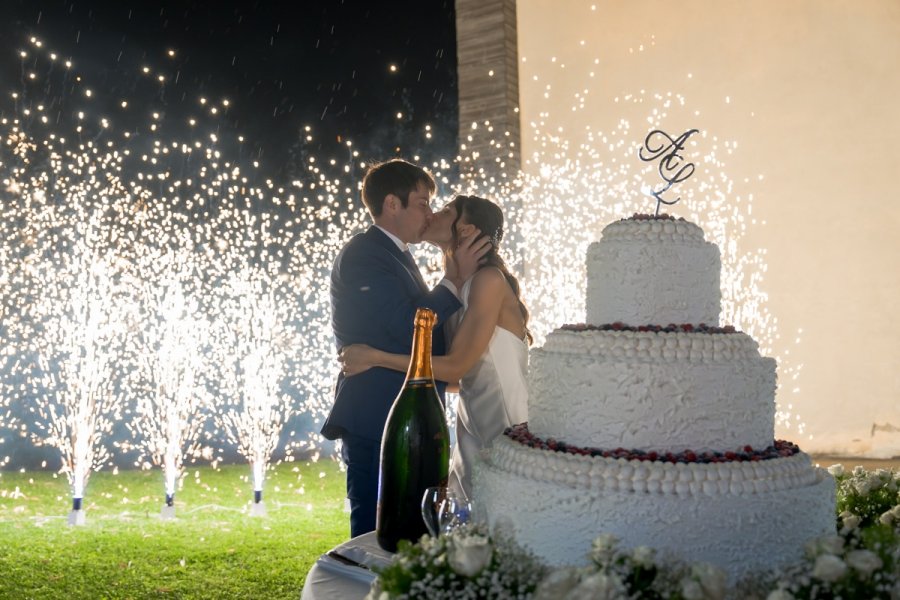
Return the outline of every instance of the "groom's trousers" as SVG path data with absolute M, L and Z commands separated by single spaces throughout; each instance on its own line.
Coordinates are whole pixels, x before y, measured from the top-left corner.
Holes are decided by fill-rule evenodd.
M 378 441 L 345 434 L 342 438 L 342 458 L 347 468 L 347 497 L 350 503 L 351 512 L 350 516 L 351 538 L 375 530 L 376 516 L 380 454 L 380 445 Z

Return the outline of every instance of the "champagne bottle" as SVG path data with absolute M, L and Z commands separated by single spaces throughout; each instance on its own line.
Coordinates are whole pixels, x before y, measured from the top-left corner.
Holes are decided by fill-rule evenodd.
M 435 312 L 419 307 L 414 320 L 415 327 L 411 358 L 404 385 L 391 407 L 385 426 L 381 448 L 376 525 L 376 535 L 379 546 L 394 553 L 401 538 L 416 542 L 427 530 L 421 515 L 421 501 L 426 488 L 447 485 L 449 473 L 449 435 L 442 404 L 433 379 L 431 356 L 432 330 L 436 320 Z

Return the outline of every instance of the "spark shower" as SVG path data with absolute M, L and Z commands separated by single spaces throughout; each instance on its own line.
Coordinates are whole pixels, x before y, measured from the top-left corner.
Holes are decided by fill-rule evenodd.
M 169 74 L 142 67 L 148 90 L 123 99 L 104 98 L 77 74 L 77 67 L 34 40 L 19 55 L 22 77 L 18 88 L 7 92 L 0 125 L 0 331 L 7 342 L 0 355 L 0 418 L 36 443 L 57 449 L 78 511 L 91 472 L 108 465 L 117 451 L 138 453 L 137 467 L 162 469 L 161 490 L 170 506 L 189 460 L 215 461 L 225 440 L 250 464 L 255 502 L 261 499 L 266 468 L 279 448 L 286 457 L 319 452 L 318 421 L 329 408 L 335 371 L 327 281 L 332 258 L 348 238 L 369 224 L 358 197 L 358 184 L 365 167 L 348 142 L 345 160 L 305 158 L 302 179 L 283 183 L 265 177 L 265 168 L 247 158 L 242 134 L 218 125 L 231 100 L 196 97 L 196 115 L 184 123 L 169 122 L 159 105 Z M 570 148 L 567 139 L 535 122 L 529 128 L 540 150 L 522 161 L 543 165 L 538 176 L 483 170 L 457 178 L 458 156 L 428 165 L 438 180 L 441 204 L 457 191 L 491 197 L 504 207 L 512 246 L 504 249 L 521 280 L 537 345 L 555 327 L 584 320 L 584 252 L 607 222 L 638 212 L 649 212 L 653 202 L 638 191 L 651 175 L 636 156 L 645 134 L 621 119 L 612 131 L 591 133 L 592 144 Z M 738 244 L 753 197 L 723 201 L 731 186 L 713 138 L 706 153 L 697 159 L 699 186 L 685 192 L 686 217 L 701 225 L 722 249 L 723 320 L 747 330 L 766 349 L 775 334 L 775 320 L 764 308 L 762 251 L 742 252 Z M 665 125 L 669 111 L 685 106 L 685 98 L 671 94 L 631 99 L 647 103 L 650 129 Z M 437 251 L 418 249 L 433 280 L 440 271 Z M 307 416 L 311 430 L 288 432 L 284 426 L 299 414 Z M 111 431 L 124 422 L 131 439 L 111 443 Z M 498 131 L 495 148 L 499 157 L 513 150 Z M 572 195 L 587 182 L 594 194 Z M 617 156 L 610 164 L 598 148 Z

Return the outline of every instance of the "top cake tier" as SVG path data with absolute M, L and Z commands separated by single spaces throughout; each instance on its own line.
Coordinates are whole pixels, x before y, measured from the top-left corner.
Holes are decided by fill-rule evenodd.
M 600 241 L 590 245 L 587 256 L 586 322 L 595 325 L 620 322 L 630 325 L 704 324 L 718 326 L 720 309 L 720 252 L 715 244 L 705 241 L 702 229 L 695 224 L 679 219 L 646 218 L 640 219 L 631 218 L 612 223 L 604 228 Z

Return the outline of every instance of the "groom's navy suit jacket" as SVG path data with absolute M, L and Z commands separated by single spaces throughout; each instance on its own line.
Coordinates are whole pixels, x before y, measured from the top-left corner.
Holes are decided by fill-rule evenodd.
M 433 332 L 432 351 L 436 356 L 446 353 L 442 323 L 462 306 L 448 287 L 437 285 L 432 291 L 427 287 L 415 265 L 383 231 L 372 225 L 366 232 L 354 236 L 336 257 L 331 276 L 332 325 L 338 350 L 348 344 L 363 343 L 391 353 L 410 354 L 416 308 L 426 307 L 436 311 L 438 320 Z M 339 376 L 336 386 L 334 404 L 321 432 L 327 439 L 336 439 L 347 434 L 380 442 L 388 412 L 405 380 L 405 373 L 382 368 L 373 368 L 352 377 Z M 445 384 L 438 383 L 439 393 L 443 399 Z

